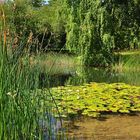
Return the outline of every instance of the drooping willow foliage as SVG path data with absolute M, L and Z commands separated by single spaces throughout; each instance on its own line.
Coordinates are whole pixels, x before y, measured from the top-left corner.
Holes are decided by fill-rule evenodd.
M 119 0 L 60 0 L 61 8 L 59 8 L 59 14 L 61 18 L 65 21 L 65 29 L 67 37 L 66 40 L 66 48 L 73 52 L 82 56 L 83 63 L 87 65 L 104 66 L 108 66 L 113 60 L 113 55 L 112 51 L 116 49 L 133 48 L 138 48 L 139 44 L 140 36 L 140 32 L 139 34 L 140 29 L 139 24 L 140 26 L 140 19 L 139 15 L 140 11 L 140 4 L 139 0 L 127 0 L 123 1 Z

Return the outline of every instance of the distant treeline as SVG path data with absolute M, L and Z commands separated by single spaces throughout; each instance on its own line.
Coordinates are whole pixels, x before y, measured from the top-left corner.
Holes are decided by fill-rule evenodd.
M 54 50 L 67 50 L 82 57 L 80 57 L 84 65 L 107 66 L 113 62 L 113 50 L 139 49 L 140 47 L 140 0 L 75 0 L 50 0 L 49 4 L 45 4 L 45 1 L 41 0 L 15 0 L 13 1 L 8 1 L 3 4 L 4 12 L 6 23 L 6 28 L 7 36 L 11 39 L 12 37 L 14 47 L 17 47 L 19 42 L 21 43 L 21 39 L 25 44 L 25 48 L 32 52 L 39 51 L 43 52 L 51 49 Z M 3 11 L 0 12 L 3 14 Z

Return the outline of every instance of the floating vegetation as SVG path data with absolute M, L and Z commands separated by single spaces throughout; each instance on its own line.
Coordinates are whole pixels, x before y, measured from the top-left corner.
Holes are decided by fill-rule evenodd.
M 115 83 L 111 84 L 101 83 L 95 83 L 85 84 L 82 86 L 71 86 L 52 88 L 51 91 L 55 99 L 58 106 L 60 112 L 63 117 L 66 117 L 74 115 L 81 115 L 93 117 L 99 117 L 101 114 L 106 113 L 124 113 L 139 112 L 140 110 L 140 87 L 128 85 L 123 83 Z

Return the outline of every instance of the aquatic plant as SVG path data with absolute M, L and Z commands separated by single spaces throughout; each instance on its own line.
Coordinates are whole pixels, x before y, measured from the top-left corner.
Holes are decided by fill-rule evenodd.
M 124 113 L 139 112 L 140 110 L 140 87 L 128 85 L 123 83 L 115 83 L 111 84 L 101 83 L 88 83 L 90 84 L 85 84 L 81 86 L 71 86 L 52 88 L 52 90 L 51 90 L 55 99 L 58 104 L 59 109 L 62 115 L 63 116 L 67 117 L 70 115 L 81 115 L 95 117 L 102 115 L 104 113 Z
M 51 116 L 53 116 L 52 111 L 51 104 L 44 105 L 46 99 L 54 103 L 51 97 L 51 94 L 48 95 L 44 94 L 44 90 L 40 88 L 40 94 L 38 94 L 40 68 L 36 66 L 31 65 L 29 56 L 28 52 L 21 51 L 23 44 L 22 40 L 17 47 L 17 49 L 14 53 L 13 48 L 13 38 L 15 37 L 9 39 L 9 36 L 7 36 L 6 31 L 5 18 L 4 11 L 0 11 L 3 14 L 1 23 L 0 36 L 0 139 L 3 140 L 11 139 L 12 140 L 27 139 L 31 140 L 38 139 L 43 140 L 46 136 L 49 140 L 57 136 L 57 131 L 54 131 L 55 125 L 52 121 L 53 120 Z

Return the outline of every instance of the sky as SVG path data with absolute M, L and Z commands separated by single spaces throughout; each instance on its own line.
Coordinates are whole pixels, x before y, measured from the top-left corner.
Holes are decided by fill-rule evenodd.
M 47 5 L 49 0 L 45 0 L 47 2 L 45 2 Z

